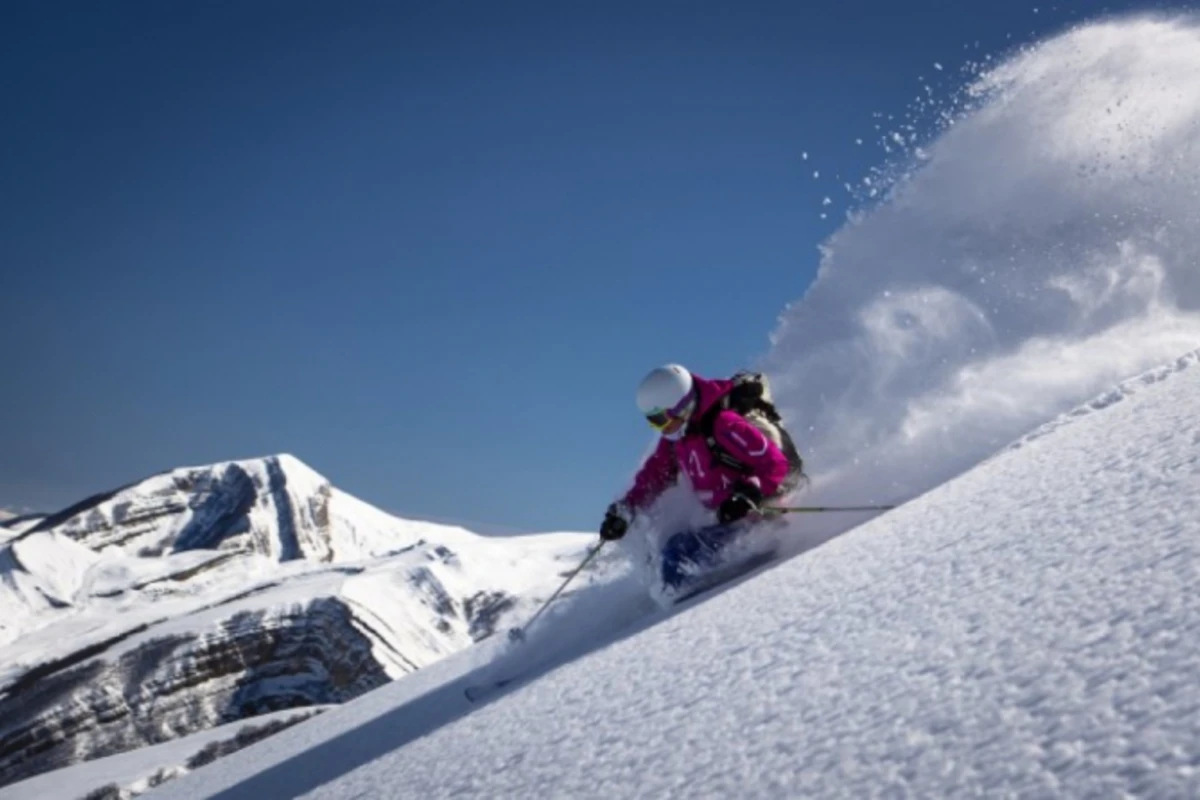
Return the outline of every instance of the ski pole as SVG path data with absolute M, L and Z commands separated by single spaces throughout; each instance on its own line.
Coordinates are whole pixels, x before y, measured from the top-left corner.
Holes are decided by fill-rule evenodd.
M 510 629 L 508 633 L 510 641 L 522 641 L 524 637 L 524 631 L 529 629 L 540 615 L 548 608 L 567 586 L 587 565 L 599 552 L 606 542 L 602 539 L 586 556 L 582 561 L 566 578 L 558 588 L 542 605 L 525 624 L 524 626 Z
M 836 512 L 881 511 L 895 509 L 897 505 L 864 505 L 862 506 L 818 506 L 786 507 L 770 506 L 763 509 L 767 511 L 774 511 L 780 513 L 813 513 Z

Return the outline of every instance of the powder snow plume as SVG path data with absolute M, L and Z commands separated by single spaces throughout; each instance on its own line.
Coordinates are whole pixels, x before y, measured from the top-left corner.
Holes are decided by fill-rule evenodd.
M 1033 46 L 976 77 L 964 95 L 970 103 L 926 146 L 878 205 L 857 215 L 823 244 L 819 277 L 802 299 L 784 310 L 764 363 L 814 479 L 812 496 L 828 502 L 903 499 L 948 479 L 1039 424 L 1133 374 L 1200 347 L 1200 23 L 1195 17 L 1142 17 L 1090 23 Z

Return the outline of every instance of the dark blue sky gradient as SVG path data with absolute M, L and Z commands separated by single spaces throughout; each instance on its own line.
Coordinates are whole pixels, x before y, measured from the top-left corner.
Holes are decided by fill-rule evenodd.
M 52 510 L 83 496 L 173 466 L 291 451 L 351 493 L 400 514 L 486 521 L 523 529 L 590 529 L 649 441 L 631 400 L 637 379 L 660 361 L 677 360 L 704 374 L 728 373 L 765 351 L 776 315 L 813 280 L 820 244 L 847 210 L 841 180 L 858 180 L 881 161 L 872 113 L 902 115 L 925 79 L 949 91 L 961 64 L 1099 12 L 1145 3 L 1072 3 L 1069 9 L 1000 0 L 917 2 L 765 3 L 6 3 L 0 11 L 0 64 L 7 79 L 0 100 L 0 263 L 3 267 L 0 505 Z

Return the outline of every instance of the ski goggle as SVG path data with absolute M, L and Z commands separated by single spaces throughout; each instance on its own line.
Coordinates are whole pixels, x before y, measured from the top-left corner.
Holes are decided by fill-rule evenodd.
M 646 419 L 653 428 L 661 433 L 672 434 L 680 430 L 690 417 L 695 407 L 695 395 L 689 395 L 673 408 L 669 410 L 662 410 L 646 415 Z

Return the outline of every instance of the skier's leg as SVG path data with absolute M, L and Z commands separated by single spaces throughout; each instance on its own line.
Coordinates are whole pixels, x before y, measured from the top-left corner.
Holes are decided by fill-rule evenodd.
M 661 561 L 661 574 L 664 585 L 673 588 L 677 587 L 696 571 L 712 567 L 717 560 L 721 550 L 740 534 L 744 526 L 735 523 L 731 525 L 717 525 L 699 530 L 677 533 L 670 538 L 664 548 Z
M 693 563 L 693 555 L 699 548 L 699 543 L 694 534 L 690 531 L 674 534 L 668 540 L 662 551 L 661 564 L 661 578 L 664 585 L 673 589 L 683 583 L 687 576 L 687 568 Z

